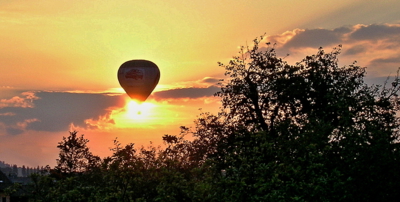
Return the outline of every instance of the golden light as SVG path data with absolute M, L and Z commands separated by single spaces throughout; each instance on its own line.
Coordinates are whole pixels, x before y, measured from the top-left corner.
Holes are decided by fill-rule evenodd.
M 131 100 L 127 95 L 124 107 L 111 110 L 110 114 L 107 118 L 107 120 L 105 124 L 111 128 L 137 128 L 156 129 L 167 126 L 178 125 L 177 127 L 184 125 L 188 125 L 193 123 L 193 120 L 187 119 L 191 114 L 195 119 L 195 116 L 189 112 L 193 111 L 198 112 L 198 108 L 189 108 L 185 105 L 179 105 L 171 104 L 167 102 L 156 102 L 153 100 L 149 100 L 145 102 L 141 103 Z M 95 120 L 96 124 L 91 125 L 99 125 Z
M 138 103 L 137 101 L 131 100 L 126 104 L 126 115 L 129 119 L 138 120 L 144 120 L 149 119 L 149 118 L 152 113 L 152 109 L 154 108 L 154 104 L 146 102 L 142 103 Z

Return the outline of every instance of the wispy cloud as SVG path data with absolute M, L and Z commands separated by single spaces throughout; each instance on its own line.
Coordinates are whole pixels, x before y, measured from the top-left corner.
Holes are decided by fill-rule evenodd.
M 35 100 L 40 99 L 32 92 L 24 92 L 19 96 L 15 96 L 11 98 L 7 99 L 0 99 L 0 109 L 6 107 L 17 107 L 28 108 L 32 108 L 33 106 L 33 100 Z

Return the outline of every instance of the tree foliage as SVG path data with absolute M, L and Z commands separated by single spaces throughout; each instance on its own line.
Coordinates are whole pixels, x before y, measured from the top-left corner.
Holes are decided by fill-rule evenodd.
M 54 168 L 61 172 L 66 173 L 80 173 L 86 171 L 92 167 L 96 167 L 96 163 L 99 161 L 99 157 L 93 155 L 89 150 L 87 143 L 90 141 L 87 139 L 85 139 L 83 135 L 77 137 L 77 131 L 72 131 L 68 137 L 63 137 L 63 141 L 59 142 L 57 148 L 61 149 L 60 150 L 59 157 L 57 160 L 57 166 Z
M 400 86 L 398 77 L 392 82 L 383 86 L 369 86 L 364 83 L 365 69 L 353 64 L 341 67 L 337 64 L 341 49 L 340 45 L 327 54 L 321 47 L 315 55 L 307 56 L 301 61 L 291 66 L 284 59 L 277 56 L 273 46 L 268 44 L 267 48 L 259 48 L 261 39 L 255 39 L 253 47 L 243 47 L 239 56 L 235 57 L 227 64 L 218 63 L 226 69 L 227 80 L 221 82 L 221 90 L 216 94 L 222 101 L 221 111 L 216 115 L 206 112 L 200 115 L 194 128 L 181 127 L 181 134 L 163 136 L 166 148 L 136 148 L 133 143 L 123 146 L 115 139 L 112 156 L 101 159 L 91 154 L 86 144 L 88 140 L 74 132 L 59 143 L 60 157 L 51 175 L 34 176 L 35 199 L 45 201 L 51 197 L 54 201 L 103 201 L 379 201 L 398 201 L 400 185 L 399 119 L 396 115 L 399 109 L 398 93 Z M 191 134 L 193 141 L 184 139 Z
M 242 57 L 236 57 L 227 65 L 219 64 L 227 69 L 226 74 L 232 77 L 218 94 L 222 99 L 222 105 L 225 110 L 222 117 L 207 119 L 220 127 L 228 126 L 221 134 L 219 142 L 221 149 L 214 154 L 222 168 L 227 169 L 228 176 L 233 178 L 228 184 L 236 192 L 228 193 L 244 200 L 303 200 L 308 201 L 335 200 L 371 200 L 394 199 L 398 196 L 396 190 L 400 186 L 389 178 L 398 177 L 399 138 L 398 134 L 399 122 L 396 114 L 398 103 L 399 79 L 395 79 L 389 88 L 376 86 L 369 87 L 364 83 L 365 69 L 354 64 L 342 67 L 337 66 L 341 46 L 326 54 L 323 49 L 319 49 L 318 53 L 307 57 L 295 65 L 289 65 L 281 58 L 277 58 L 274 48 L 269 48 L 265 51 L 258 51 L 258 40 L 253 48 L 242 53 Z M 209 136 L 206 130 L 210 124 L 202 120 L 203 136 Z

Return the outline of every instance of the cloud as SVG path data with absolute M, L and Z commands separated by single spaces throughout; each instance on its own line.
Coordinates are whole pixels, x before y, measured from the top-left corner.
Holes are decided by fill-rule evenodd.
M 365 52 L 367 49 L 367 47 L 363 45 L 356 45 L 350 48 L 345 50 L 344 55 L 355 55 Z
M 156 100 L 178 99 L 185 98 L 195 99 L 197 98 L 208 97 L 213 96 L 216 92 L 220 90 L 220 88 L 215 86 L 209 86 L 211 87 L 204 88 L 200 88 L 192 87 L 186 88 L 174 89 L 157 92 L 153 93 L 153 98 Z
M 216 85 L 219 81 L 220 83 L 220 79 L 212 77 L 204 77 L 201 81 L 201 83 L 209 84 L 212 85 Z
M 8 98 L 0 99 L 0 133 L 12 135 L 18 135 L 28 131 L 37 131 L 58 132 L 71 130 L 71 128 L 98 129 L 104 129 L 116 124 L 115 116 L 125 112 L 124 110 L 126 95 L 91 93 L 61 92 L 48 92 L 41 91 L 37 92 L 24 92 L 19 95 Z M 180 88 L 170 89 L 153 93 L 151 97 L 157 101 L 178 101 L 184 99 L 189 100 L 203 98 L 203 103 L 207 104 L 214 101 L 212 96 L 220 89 L 214 85 L 220 80 L 218 78 L 206 77 L 196 81 L 186 83 L 194 86 Z
M 8 99 L 1 100 L 2 106 L 0 109 L 0 122 L 3 126 L 8 134 L 16 135 L 21 133 L 25 130 L 46 131 L 68 131 L 71 124 L 82 127 L 87 127 L 86 120 L 91 119 L 96 120 L 104 117 L 114 108 L 122 107 L 124 105 L 122 96 L 110 96 L 102 94 L 75 93 L 55 92 L 30 92 Z
M 40 98 L 36 97 L 34 93 L 32 92 L 24 92 L 20 94 L 22 95 L 20 96 L 15 96 L 9 99 L 0 99 L 0 108 L 9 107 L 17 107 L 28 108 L 32 108 L 33 106 L 33 100 L 36 100 Z
M 394 24 L 374 24 L 372 25 L 360 25 L 353 27 L 356 29 L 351 34 L 349 37 L 350 39 L 359 41 L 360 40 L 374 41 L 379 40 L 389 40 L 394 38 L 399 39 L 400 37 L 400 25 Z
M 294 48 L 309 47 L 316 48 L 334 44 L 337 45 L 341 40 L 342 35 L 345 33 L 350 31 L 350 29 L 345 27 L 341 27 L 333 30 L 321 29 L 302 30 L 296 32 L 296 35 L 292 36 L 290 40 L 289 40 L 284 44 L 283 48 L 289 49 Z
M 220 87 L 216 86 L 221 82 L 221 78 L 209 77 L 205 77 L 199 80 L 182 82 L 171 85 L 164 90 L 158 91 L 153 93 L 151 97 L 157 101 L 177 99 L 194 99 L 208 97 L 213 97 L 216 92 L 220 90 Z
M 179 82 L 161 87 L 158 91 L 162 91 L 174 89 L 194 88 L 207 88 L 211 86 L 216 86 L 221 80 L 221 78 L 209 77 L 204 77 L 202 78 L 197 80 L 193 80 L 189 81 Z
M 13 135 L 17 135 L 23 133 L 24 131 L 23 129 L 11 127 L 7 127 L 6 130 L 7 134 Z
M 370 61 L 370 66 L 374 66 L 382 68 L 383 67 L 400 67 L 400 56 L 394 56 L 396 57 L 380 58 L 374 59 Z
M 0 113 L 0 116 L 14 116 L 15 114 L 16 113 L 8 112 L 6 113 Z
M 323 47 L 326 52 L 328 52 L 339 45 L 342 45 L 342 50 L 343 54 L 339 56 L 339 64 L 344 65 L 352 64 L 356 60 L 358 65 L 367 67 L 367 76 L 378 77 L 384 77 L 397 71 L 397 68 L 400 67 L 399 55 L 400 51 L 400 24 L 372 24 L 370 25 L 359 24 L 352 26 L 345 26 L 332 29 L 296 29 L 279 34 L 265 37 L 264 42 L 276 43 L 275 48 L 280 56 L 290 55 L 284 59 L 292 63 L 300 61 L 307 55 L 315 54 L 318 47 Z M 265 46 L 261 46 L 262 49 L 268 48 Z

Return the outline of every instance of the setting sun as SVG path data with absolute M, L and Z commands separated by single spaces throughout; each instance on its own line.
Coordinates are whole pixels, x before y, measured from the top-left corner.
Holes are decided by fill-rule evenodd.
M 154 104 L 145 102 L 143 103 L 139 103 L 133 100 L 129 100 L 131 101 L 128 101 L 125 107 L 126 109 L 126 115 L 128 118 L 136 120 L 141 119 L 147 119 L 151 113 L 152 109 L 154 108 Z
M 146 102 L 142 103 L 139 103 L 133 100 L 128 99 L 124 107 L 118 110 L 114 110 L 112 114 L 112 118 L 115 122 L 117 127 L 122 128 L 127 128 L 132 127 L 132 123 L 133 124 L 137 127 L 148 127 L 148 126 L 153 124 L 154 123 L 154 119 L 156 119 L 157 113 L 153 110 L 156 106 L 155 104 Z

